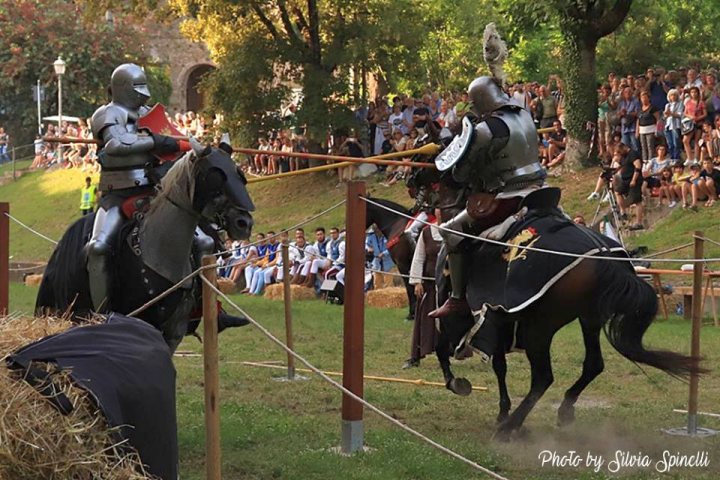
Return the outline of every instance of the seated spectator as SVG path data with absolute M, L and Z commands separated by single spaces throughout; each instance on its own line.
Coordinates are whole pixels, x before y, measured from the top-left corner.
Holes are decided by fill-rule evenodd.
M 253 295 L 261 295 L 265 286 L 272 283 L 275 267 L 281 255 L 277 251 L 280 245 L 274 231 L 268 231 L 267 236 L 268 240 L 266 254 L 266 260 L 258 263 L 258 267 L 253 273 L 249 289 L 249 293 Z
M 559 165 L 564 161 L 567 142 L 567 132 L 562 128 L 559 120 L 555 120 L 552 125 L 554 130 L 548 133 L 548 138 L 547 157 L 546 168 L 549 169 Z
M 677 184 L 675 183 L 672 168 L 666 167 L 661 171 L 660 180 L 660 189 L 659 200 L 662 205 L 663 198 L 667 198 L 669 208 L 674 208 L 677 204 L 677 202 L 680 198 L 675 188 Z
M 714 165 L 713 160 L 709 158 L 704 160 L 701 175 L 704 179 L 705 183 L 705 189 L 708 196 L 708 200 L 705 205 L 707 207 L 713 206 L 718 196 L 718 189 L 720 185 L 720 171 Z
M 344 235 L 342 235 L 337 227 L 330 228 L 329 256 L 332 262 L 332 266 L 326 271 L 325 276 L 326 279 L 335 278 L 340 271 L 345 269 L 345 251 L 346 245 Z
M 245 270 L 257 257 L 258 254 L 256 245 L 249 246 L 249 242 L 247 240 L 243 240 L 238 247 L 235 243 L 233 246 L 233 263 L 235 264 L 231 273 L 230 278 L 236 285 L 245 281 Z M 243 288 L 247 287 L 246 283 Z
M 320 273 L 325 271 L 331 267 L 332 263 L 330 258 L 328 249 L 329 241 L 325 235 L 325 229 L 322 227 L 318 227 L 315 232 L 316 241 L 311 248 L 313 258 L 309 262 L 309 267 L 308 271 L 304 273 L 306 277 L 306 281 L 303 285 L 309 288 L 315 288 L 317 279 Z
M 312 257 L 312 251 L 311 247 L 306 241 L 304 234 L 296 231 L 296 241 L 291 245 L 289 258 L 291 266 L 290 272 L 293 277 L 292 283 L 298 285 L 304 284 L 307 280 L 307 273 L 310 269 Z
M 268 248 L 267 247 L 266 237 L 264 233 L 258 233 L 256 236 L 256 244 L 254 247 L 256 251 L 256 255 L 252 259 L 248 259 L 244 270 L 246 287 L 239 293 L 250 293 L 252 283 L 252 279 L 255 271 L 263 267 L 267 259 Z
M 373 224 L 372 229 L 372 233 L 368 234 L 366 238 L 366 251 L 371 254 L 373 259 L 371 263 L 371 268 L 380 272 L 388 272 L 392 268 L 393 264 L 387 245 L 387 240 L 383 235 L 378 226 Z M 381 273 L 376 272 L 375 276 L 375 288 L 382 288 L 387 281 Z
M 656 148 L 657 155 L 643 165 L 643 180 L 642 191 L 645 196 L 648 197 L 652 196 L 653 189 L 659 189 L 661 185 L 660 178 L 662 170 L 671 166 L 671 160 L 666 155 L 666 147 L 663 145 L 658 145 Z
M 707 187 L 705 180 L 705 176 L 702 175 L 703 170 L 699 164 L 694 163 L 690 165 L 690 175 L 684 183 L 682 183 L 681 195 L 683 208 L 688 208 L 696 210 L 698 201 L 707 200 L 706 206 L 710 206 L 714 203 L 713 194 Z M 688 206 L 687 200 L 688 194 L 691 198 L 691 202 Z

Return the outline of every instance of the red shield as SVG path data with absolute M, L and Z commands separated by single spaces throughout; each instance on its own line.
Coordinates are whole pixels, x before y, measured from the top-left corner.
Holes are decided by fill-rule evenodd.
M 138 123 L 138 129 L 147 131 L 158 134 L 176 137 L 182 137 L 183 135 L 169 119 L 164 106 L 158 103 L 153 106 L 147 113 L 139 118 Z M 178 141 L 181 145 L 181 151 L 173 153 L 155 154 L 161 163 L 168 161 L 176 161 L 183 152 L 189 150 L 189 143 L 184 141 Z

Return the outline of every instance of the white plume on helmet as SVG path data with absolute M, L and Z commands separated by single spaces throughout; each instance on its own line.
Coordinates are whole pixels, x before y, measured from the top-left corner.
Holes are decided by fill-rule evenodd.
M 488 66 L 492 76 L 501 88 L 505 82 L 505 77 L 504 64 L 508 56 L 508 52 L 506 44 L 501 38 L 494 23 L 490 22 L 485 28 L 483 36 L 483 52 L 484 60 Z

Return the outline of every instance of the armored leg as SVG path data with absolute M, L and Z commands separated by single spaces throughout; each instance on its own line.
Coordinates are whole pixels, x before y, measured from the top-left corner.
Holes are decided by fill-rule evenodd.
M 119 232 L 124 220 L 119 206 L 114 206 L 106 210 L 102 208 L 98 210 L 93 228 L 93 234 L 87 248 L 87 265 L 91 298 L 96 311 L 110 311 L 111 307 L 109 297 L 112 276 L 111 261 L 113 243 Z
M 475 324 L 466 334 L 456 349 L 455 354 L 457 358 L 462 358 L 467 355 L 463 350 L 469 348 L 481 355 L 483 361 L 489 361 L 496 352 L 499 347 L 500 334 L 502 325 L 502 318 L 500 313 L 489 310 L 485 305 L 475 317 Z
M 201 260 L 204 255 L 213 255 L 215 248 L 215 243 L 212 237 L 206 234 L 199 228 L 196 228 L 193 249 L 197 266 L 201 265 Z M 218 314 L 217 318 L 218 328 L 218 333 L 230 327 L 236 327 L 248 325 L 249 321 L 243 316 L 237 316 L 229 315 L 222 307 L 221 303 L 218 300 Z
M 429 316 L 435 318 L 444 317 L 453 314 L 464 314 L 469 312 L 469 307 L 466 300 L 466 287 L 467 281 L 465 260 L 463 254 L 459 249 L 459 245 L 463 237 L 444 230 L 440 230 L 442 236 L 448 247 L 448 263 L 452 286 L 452 291 L 450 296 L 446 302 L 439 308 L 429 313 Z M 465 231 L 472 220 L 465 209 L 459 214 L 441 226 L 456 231 Z

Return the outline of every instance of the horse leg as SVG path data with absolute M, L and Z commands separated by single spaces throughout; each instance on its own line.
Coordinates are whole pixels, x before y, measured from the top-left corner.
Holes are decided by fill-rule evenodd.
M 497 377 L 498 387 L 500 397 L 499 406 L 499 413 L 496 420 L 498 424 L 507 419 L 511 405 L 511 401 L 507 389 L 506 378 L 507 368 L 506 357 L 504 351 L 500 351 L 495 355 L 493 356 L 492 363 L 493 369 Z
M 462 396 L 468 396 L 472 391 L 472 387 L 469 381 L 464 378 L 456 378 L 452 372 L 450 366 L 450 358 L 453 350 L 451 345 L 444 334 L 441 331 L 435 351 L 444 377 L 446 388 L 456 394 Z
M 574 421 L 574 406 L 580 394 L 604 369 L 604 362 L 602 356 L 600 342 L 599 340 L 602 323 L 593 321 L 586 317 L 581 317 L 580 320 L 586 353 L 580 378 L 565 392 L 564 399 L 558 410 L 558 426 L 566 425 Z
M 550 346 L 555 329 L 549 330 L 546 322 L 537 319 L 531 321 L 527 330 L 527 337 L 534 340 L 527 345 L 526 354 L 531 366 L 531 389 L 520 404 L 506 420 L 500 424 L 494 437 L 502 441 L 508 441 L 512 432 L 520 428 L 529 413 L 541 397 L 554 381 L 550 356 Z

